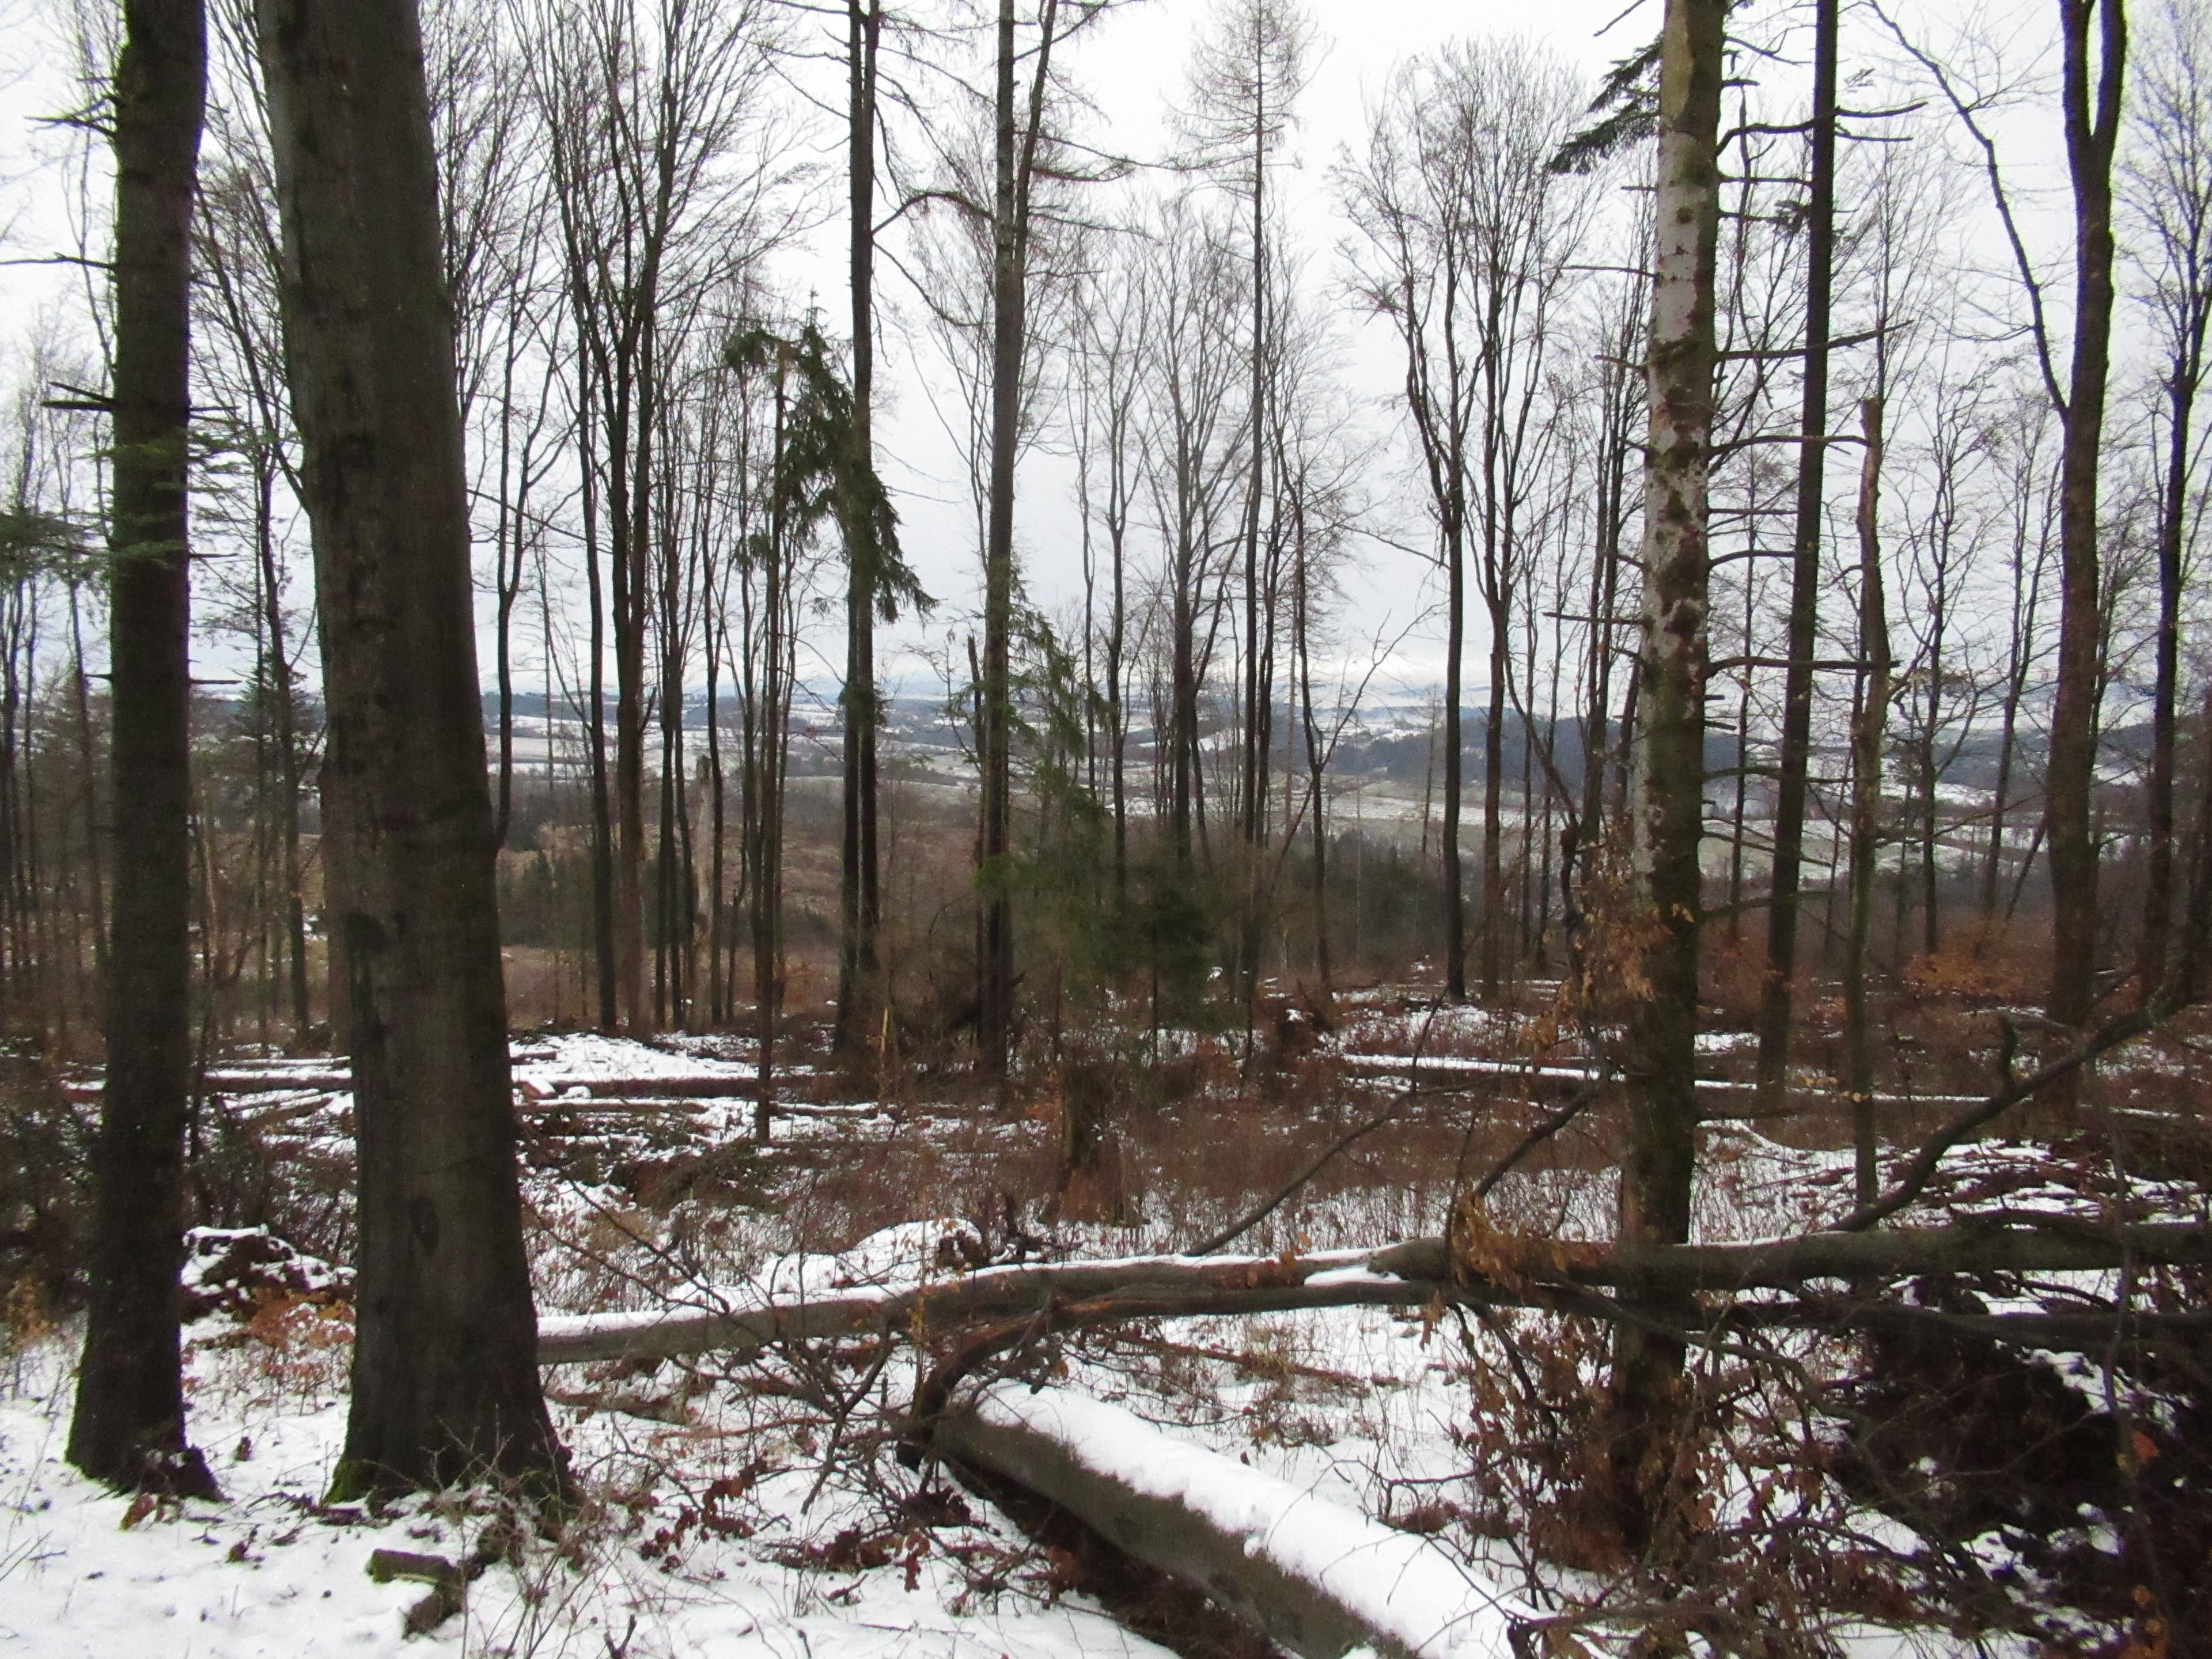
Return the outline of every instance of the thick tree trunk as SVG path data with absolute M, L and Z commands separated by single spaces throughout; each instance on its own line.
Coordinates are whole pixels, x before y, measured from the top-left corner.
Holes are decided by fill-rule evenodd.
M 185 1445 L 179 1336 L 185 1139 L 191 1060 L 187 462 L 190 227 L 204 98 L 204 21 L 200 0 L 129 0 L 115 83 L 116 202 L 111 547 L 114 883 L 107 978 L 106 1078 L 95 1158 L 88 1330 L 67 1455 L 85 1473 L 120 1487 L 143 1486 L 212 1496 L 215 1485 L 198 1454 Z
M 1837 61 L 1840 0 L 1816 0 L 1813 99 L 1807 222 L 1807 309 L 1800 449 L 1782 732 L 1779 749 L 1765 975 L 1762 993 L 1756 1075 L 1763 1107 L 1778 1105 L 1785 1085 L 1790 1044 L 1813 693 L 1813 660 L 1817 646 L 1820 535 L 1826 459 L 1833 241 Z
M 1623 1058 L 1632 1104 L 1620 1189 L 1620 1238 L 1631 1249 L 1687 1239 L 1697 1120 L 1693 1043 L 1698 1003 L 1709 562 L 1708 485 L 1715 391 L 1715 277 L 1719 195 L 1717 148 L 1727 0 L 1668 0 L 1662 40 L 1649 386 L 1644 591 L 1634 777 L 1630 808 L 1637 990 L 1628 1012 Z M 1668 1429 L 1677 1407 L 1685 1347 L 1679 1336 L 1626 1326 L 1616 1335 L 1611 1384 L 1617 1435 L 1611 1454 L 1624 1528 L 1633 1537 L 1649 1524 L 1672 1473 Z
M 258 16 L 283 230 L 286 344 L 313 537 L 329 720 L 327 852 L 335 925 L 347 944 L 360 1179 L 360 1249 L 351 1415 L 334 1490 L 342 1495 L 501 1475 L 558 1481 L 562 1464 L 535 1371 L 535 1318 L 521 1233 L 494 884 L 492 823 L 474 645 L 465 483 L 417 15 L 412 0 L 363 0 L 332 8 L 306 0 L 260 0 Z
M 2099 858 L 2092 819 L 2100 684 L 2100 574 L 2098 541 L 2098 486 L 2114 295 L 2112 172 L 2119 119 L 2127 29 L 2121 0 L 2059 0 L 2063 42 L 2063 121 L 2075 204 L 2075 330 L 2061 462 L 2061 609 L 2057 679 L 2047 768 L 2045 823 L 2053 894 L 2053 964 L 2047 1012 L 2055 1021 L 2079 1025 L 2093 1011 L 2097 958 Z M 2100 25 L 2093 86 L 2090 33 L 2093 18 Z

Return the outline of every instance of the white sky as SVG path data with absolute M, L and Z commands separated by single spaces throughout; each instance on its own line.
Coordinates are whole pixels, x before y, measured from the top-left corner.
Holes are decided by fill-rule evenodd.
M 1645 40 L 1659 19 L 1658 0 L 1643 0 L 1601 40 L 1627 0 L 1555 0 L 1539 8 L 1503 0 L 1307 0 L 1315 34 L 1309 85 L 1297 107 L 1298 127 L 1274 187 L 1288 209 L 1282 220 L 1297 251 L 1306 255 L 1315 293 L 1333 296 L 1340 266 L 1334 250 L 1346 228 L 1334 211 L 1328 173 L 1346 149 L 1364 147 L 1365 112 L 1395 64 L 1461 36 L 1522 33 L 1545 41 L 1591 80 Z M 900 491 L 907 553 L 927 589 L 952 607 L 973 608 L 981 583 L 963 465 L 926 403 L 929 346 L 917 337 L 904 385 L 895 386 L 879 432 L 888 471 Z M 1168 112 L 1184 94 L 1190 40 L 1212 10 L 1206 0 L 1147 0 L 1106 17 L 1070 56 L 1071 75 L 1096 102 L 1114 148 L 1136 156 L 1160 155 L 1169 149 Z M 1369 543 L 1346 583 L 1346 643 L 1364 660 L 1364 641 L 1405 636 L 1375 689 L 1441 682 L 1442 630 L 1419 620 L 1433 607 L 1426 568 L 1409 556 Z M 1072 468 L 1037 455 L 1024 465 L 1017 518 L 1026 583 L 1048 610 L 1080 599 Z M 1355 391 L 1374 400 L 1377 422 L 1393 418 L 1389 399 L 1401 372 L 1395 339 L 1345 301 L 1331 299 L 1344 339 L 1343 371 Z M 934 689 L 927 666 L 911 654 L 886 661 L 886 673 L 905 673 L 914 691 Z M 1392 528 L 1416 545 L 1427 538 L 1418 500 L 1407 500 Z M 895 273 L 885 273 L 885 299 L 908 313 Z
M 1275 182 L 1291 239 L 1307 258 L 1316 295 L 1334 295 L 1343 225 L 1335 216 L 1327 174 L 1342 151 L 1362 143 L 1366 110 L 1393 65 L 1455 36 L 1520 33 L 1542 40 L 1591 81 L 1648 38 L 1658 23 L 1659 0 L 1641 0 L 1623 15 L 1624 0 L 1547 0 L 1539 7 L 1502 0 L 1306 0 L 1316 40 L 1291 155 Z M 878 427 L 888 475 L 899 497 L 908 559 L 942 606 L 929 628 L 941 637 L 949 620 L 973 607 L 979 576 L 963 464 L 928 402 L 928 382 L 945 376 L 921 330 L 896 272 L 880 271 L 890 312 L 880 355 L 886 404 Z M 35 122 L 67 103 L 70 89 L 58 0 L 0 0 L 0 258 L 37 259 L 68 247 L 67 183 L 51 162 L 63 143 Z M 1135 156 L 1162 153 L 1169 106 L 1182 96 L 1189 39 L 1211 11 L 1211 0 L 1149 0 L 1125 6 L 1084 36 L 1066 64 L 1098 108 L 1107 145 Z M 1376 690 L 1432 685 L 1441 679 L 1442 644 L 1424 561 L 1370 544 L 1350 580 L 1340 627 L 1348 641 L 1407 633 Z M 1071 468 L 1045 455 L 1024 466 L 1017 529 L 1031 594 L 1055 611 L 1080 592 Z M 2037 67 L 2025 57 L 2050 33 L 2050 0 L 1926 0 L 1903 6 L 1909 23 L 1947 46 L 1960 29 L 2002 46 L 2014 76 Z M 22 343 L 41 309 L 71 310 L 83 278 L 65 267 L 16 264 L 0 270 L 0 382 L 18 379 Z M 2000 125 L 2035 239 L 2051 228 L 2055 123 L 2029 108 Z M 1339 300 L 1344 372 L 1353 390 L 1372 400 L 1377 425 L 1395 419 L 1391 393 L 1400 371 L 1395 342 Z M 817 291 L 830 319 L 842 315 L 842 216 L 831 214 L 817 253 L 786 257 L 782 275 Z M 918 693 L 934 686 L 905 623 L 884 650 L 885 675 Z M 1856 7 L 1846 24 L 1846 51 L 1860 66 L 1880 45 L 1870 15 Z M 1407 489 L 1388 528 L 1416 544 L 1427 536 L 1418 490 Z M 841 159 L 826 129 L 820 159 L 834 170 Z M 1470 678 L 1480 678 L 1480 641 L 1469 638 Z M 1984 216 L 1978 185 L 1962 197 Z M 1766 17 L 1786 0 L 1766 0 L 1753 15 Z M 826 661 L 808 678 L 830 679 Z M 819 648 L 836 649 L 828 626 Z

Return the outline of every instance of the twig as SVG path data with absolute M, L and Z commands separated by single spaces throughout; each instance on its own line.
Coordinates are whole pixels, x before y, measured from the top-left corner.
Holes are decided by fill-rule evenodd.
M 1854 1210 L 1831 1230 L 1838 1232 L 1864 1231 L 1907 1206 L 1924 1189 L 1946 1152 L 1975 1130 L 2113 1048 L 2151 1029 L 2160 1010 L 2148 1005 L 2108 1024 L 2064 1054 L 2024 1078 L 2007 1082 L 2005 1086 L 1953 1117 L 1924 1142 L 1889 1191 Z M 2009 1051 L 2004 1063 L 2009 1073 Z
M 1477 1200 L 1486 1198 L 1498 1182 L 1534 1150 L 1567 1127 L 1595 1100 L 1604 1087 L 1612 1081 L 1615 1073 L 1609 1064 L 1601 1062 L 1600 1071 L 1571 1097 L 1566 1103 L 1529 1130 L 1521 1141 L 1498 1161 L 1475 1187 L 1473 1194 Z
M 1364 1137 L 1395 1120 L 1413 1101 L 1427 1091 L 1410 1089 L 1401 1093 L 1383 1112 L 1343 1135 L 1289 1182 L 1279 1189 L 1261 1206 L 1187 1253 L 1194 1257 L 1214 1254 L 1248 1233 L 1316 1176 L 1333 1159 Z

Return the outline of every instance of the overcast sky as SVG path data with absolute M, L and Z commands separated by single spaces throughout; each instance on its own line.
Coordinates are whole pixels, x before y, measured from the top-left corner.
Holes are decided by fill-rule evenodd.
M 1401 371 L 1394 337 L 1339 297 L 1336 246 L 1345 228 L 1335 213 L 1328 175 L 1345 149 L 1364 145 L 1365 113 L 1395 64 L 1457 37 L 1518 33 L 1543 40 L 1594 81 L 1613 60 L 1634 50 L 1657 27 L 1659 0 L 1642 0 L 1624 15 L 1625 0 L 1560 0 L 1539 7 L 1494 0 L 1308 0 L 1316 41 L 1288 160 L 1274 182 L 1288 238 L 1307 260 L 1310 289 L 1333 311 L 1342 337 L 1345 377 L 1370 400 L 1378 425 L 1394 418 L 1388 400 Z M 1133 156 L 1161 156 L 1172 147 L 1169 112 L 1183 97 L 1191 40 L 1213 10 L 1211 0 L 1145 0 L 1106 18 L 1072 56 L 1072 76 L 1097 103 L 1112 147 Z M 955 606 L 972 606 L 980 588 L 972 516 L 962 463 L 927 404 L 927 346 L 919 340 L 880 432 L 904 512 L 907 550 L 927 588 Z M 1433 605 L 1425 568 L 1405 554 L 1372 542 L 1360 548 L 1340 629 L 1347 649 L 1362 658 L 1376 637 L 1398 642 L 1382 680 L 1425 687 L 1442 680 L 1442 630 L 1421 620 Z M 1073 605 L 1080 593 L 1071 469 L 1042 455 L 1025 465 L 1018 519 L 1026 582 L 1046 605 Z M 1396 523 L 1376 527 L 1425 542 L 1417 500 L 1408 497 Z M 929 689 L 926 666 L 908 654 L 897 659 L 916 691 Z M 886 298 L 900 301 L 894 276 Z
M 1394 64 L 1456 36 L 1519 33 L 1543 41 L 1593 82 L 1607 65 L 1647 40 L 1658 24 L 1660 0 L 1549 0 L 1537 6 L 1498 0 L 1307 0 L 1316 41 L 1290 157 L 1275 183 L 1289 239 L 1307 260 L 1310 293 L 1338 310 L 1345 375 L 1380 428 L 1394 422 L 1390 392 L 1400 371 L 1394 341 L 1338 298 L 1340 236 L 1328 175 L 1345 149 L 1361 144 L 1366 112 Z M 929 398 L 945 377 L 895 270 L 883 270 L 889 325 L 883 349 L 885 407 L 878 432 L 904 520 L 907 552 L 927 588 L 945 603 L 931 627 L 941 636 L 948 619 L 973 607 L 980 577 L 963 465 Z M 67 181 L 51 162 L 63 145 L 36 120 L 66 106 L 70 90 L 57 0 L 0 0 L 0 257 L 33 261 L 68 247 Z M 1066 63 L 1074 79 L 1097 105 L 1103 145 L 1141 159 L 1165 153 L 1169 109 L 1183 96 L 1190 39 L 1212 11 L 1212 0 L 1145 0 L 1125 5 L 1084 36 Z M 1375 543 L 1364 550 L 1339 623 L 1347 642 L 1382 636 L 1401 641 L 1379 685 L 1426 686 L 1441 679 L 1441 639 L 1425 562 Z M 1070 469 L 1047 455 L 1024 466 L 1017 528 L 1032 595 L 1049 609 L 1065 608 L 1080 591 Z M 2010 72 L 2032 70 L 2035 43 L 2049 36 L 2048 0 L 1917 0 L 1907 6 L 1908 24 L 1948 48 L 1962 27 L 1981 40 L 2002 43 Z M 16 379 L 22 342 L 41 307 L 68 308 L 83 278 L 66 267 L 19 264 L 0 269 L 0 345 Z M 2033 234 L 2058 204 L 2051 168 L 2055 124 L 2028 109 L 2002 124 Z M 830 319 L 842 316 L 842 219 L 830 212 L 816 252 L 786 255 L 779 274 L 801 291 L 811 288 Z M 884 650 L 885 672 L 918 693 L 932 687 L 909 624 Z M 1418 491 L 1408 487 L 1387 531 L 1419 544 L 1427 538 Z M 1874 41 L 1871 14 L 1855 8 L 1845 49 L 1866 54 Z M 821 160 L 834 170 L 842 159 L 825 125 Z M 807 678 L 825 681 L 828 665 L 817 661 Z M 1479 641 L 1469 638 L 1470 664 L 1480 663 Z M 1766 65 L 1770 82 L 1790 71 Z M 1976 234 L 1970 214 L 1960 234 Z

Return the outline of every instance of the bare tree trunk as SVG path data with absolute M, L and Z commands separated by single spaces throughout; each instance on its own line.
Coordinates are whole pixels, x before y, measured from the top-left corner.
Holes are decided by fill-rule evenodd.
M 851 1053 L 866 1036 L 878 988 L 879 880 L 877 733 L 879 713 L 874 665 L 874 618 L 878 550 L 866 544 L 874 530 L 871 515 L 849 509 L 846 515 L 848 657 L 842 707 L 843 817 L 841 853 L 841 940 L 835 1045 L 842 1052 Z M 863 465 L 872 465 L 873 298 L 875 144 L 878 55 L 884 18 L 881 0 L 848 0 L 849 264 L 852 341 L 852 443 Z
M 1250 94 L 1253 98 L 1249 234 L 1251 238 L 1250 326 L 1247 423 L 1249 450 L 1243 533 L 1245 666 L 1241 790 L 1243 861 L 1237 984 L 1246 1054 L 1250 1054 L 1261 943 L 1261 885 L 1267 836 L 1266 796 L 1269 771 L 1272 674 L 1267 666 L 1273 652 L 1262 648 L 1262 629 L 1273 635 L 1273 610 L 1263 601 L 1261 557 L 1262 511 L 1267 480 L 1268 389 L 1269 386 L 1266 202 L 1270 82 L 1262 21 L 1256 13 L 1251 20 Z
M 711 814 L 708 942 L 709 1026 L 719 1030 L 731 1017 L 723 965 L 727 912 L 726 883 L 726 794 L 720 740 L 720 666 L 721 652 L 726 641 L 726 604 L 710 551 L 706 564 L 707 608 L 705 617 L 708 781 Z
M 67 1454 L 77 1468 L 110 1484 L 214 1495 L 215 1481 L 185 1437 L 179 1331 L 191 1040 L 191 894 L 187 513 L 190 230 L 204 98 L 204 19 L 199 0 L 129 0 L 114 84 L 115 218 L 112 490 L 112 701 L 115 866 L 106 1018 L 107 1073 L 94 1165 L 94 1217 L 87 1334 Z
M 2008 813 L 2012 804 L 2012 785 L 2018 752 L 2017 737 L 2021 709 L 2033 663 L 2033 637 L 2046 562 L 2047 540 L 2039 540 L 2032 572 L 2023 587 L 2021 578 L 2027 555 L 2030 501 L 2026 498 L 2015 504 L 2015 530 L 2011 574 L 2013 581 L 2007 671 L 1999 750 L 1991 811 L 1988 854 L 1983 874 L 1980 916 L 1985 949 L 1998 926 L 1998 897 L 2006 842 Z
M 981 1064 L 988 1075 L 1002 1078 L 1007 1066 L 1012 1018 L 1012 911 L 1003 888 L 1009 814 L 1008 695 L 1013 494 L 1019 420 L 1024 286 L 1016 219 L 1015 0 L 999 0 L 993 275 L 993 340 L 988 518 L 986 554 L 984 638 L 979 701 L 979 757 L 982 770 L 978 875 L 981 907 L 979 941 L 978 1035 Z
M 1882 747 L 1892 693 L 1893 661 L 1887 629 L 1878 532 L 1880 473 L 1882 459 L 1883 404 L 1876 396 L 1862 404 L 1862 429 L 1865 441 L 1856 518 L 1861 583 L 1858 647 L 1863 678 L 1853 732 L 1850 822 L 1850 904 L 1843 964 L 1844 1085 L 1851 1104 L 1856 1171 L 1856 1201 L 1862 1206 L 1874 1200 L 1879 1184 L 1878 1148 L 1874 1113 L 1874 1078 L 1866 981 L 1879 854 L 1879 818 L 1882 790 Z
M 1029 188 L 1034 169 L 1057 15 L 1057 0 L 1043 0 L 1025 131 L 1017 117 L 1014 0 L 1000 0 L 997 30 L 995 161 L 993 222 L 991 414 L 984 619 L 978 733 L 982 777 L 977 878 L 981 890 L 977 1029 L 981 1065 L 987 1076 L 1003 1079 L 1009 1064 L 1014 1014 L 1012 908 L 1006 884 L 1010 822 L 1011 629 L 1013 592 L 1012 532 L 1026 338 Z
M 2212 104 L 2212 37 L 2201 9 L 2177 6 L 2166 11 L 2133 100 L 2138 139 L 2126 179 L 2142 234 L 2164 362 L 2166 455 L 2160 501 L 2157 622 L 2151 756 L 2145 787 L 2148 868 L 2137 979 L 2147 999 L 2167 979 L 2176 886 L 2175 806 L 2180 665 L 2179 642 L 2190 507 L 2194 416 L 2203 383 L 2208 334 L 2212 332 L 2212 138 L 2205 120 Z
M 1462 697 L 1466 597 L 1463 532 L 1455 521 L 1444 526 L 1447 577 L 1447 629 L 1444 697 L 1443 811 L 1440 843 L 1444 902 L 1445 995 L 1455 1003 L 1467 1000 L 1464 884 L 1460 835 L 1462 811 L 1463 734 Z
M 1329 753 L 1322 741 L 1313 693 L 1312 638 L 1312 550 L 1308 536 L 1304 489 L 1293 500 L 1294 548 L 1291 639 L 1312 820 L 1312 893 L 1316 970 L 1321 1008 L 1326 1012 L 1331 1006 L 1334 988 L 1327 897 L 1327 765 Z
M 643 1030 L 649 1024 L 645 1000 L 643 876 L 645 837 L 643 769 L 644 740 L 644 664 L 650 519 L 650 485 L 656 397 L 654 387 L 655 330 L 649 309 L 643 315 L 635 350 L 635 400 L 631 406 L 628 481 L 616 495 L 611 594 L 613 606 L 617 676 L 615 808 L 617 823 L 614 879 L 616 964 L 621 1018 L 630 1031 Z
M 1779 750 L 1765 973 L 1762 991 L 1756 1076 L 1761 1110 L 1778 1106 L 1786 1080 L 1791 1036 L 1813 690 L 1813 660 L 1817 645 L 1820 533 L 1826 458 L 1833 252 L 1837 58 L 1841 0 L 1816 0 L 1807 233 L 1807 300 L 1800 449 L 1782 731 Z
M 1505 907 L 1505 883 L 1503 854 L 1502 796 L 1506 678 L 1510 673 L 1507 589 L 1494 579 L 1485 584 L 1489 635 L 1487 704 L 1484 726 L 1484 790 L 1482 839 L 1483 912 L 1480 921 L 1480 974 L 1482 1000 L 1492 1003 L 1498 996 L 1502 947 L 1501 925 Z M 1494 513 L 1495 485 L 1485 480 L 1486 513 Z M 1498 562 L 1494 550 L 1486 550 L 1486 564 L 1494 571 Z
M 592 939 L 597 1022 L 601 1031 L 612 1032 L 619 1022 L 615 915 L 613 829 L 605 728 L 605 609 L 598 548 L 598 495 L 591 440 L 591 386 L 580 384 L 577 407 L 577 432 L 588 608 L 587 728 L 592 837 L 591 852 Z M 586 361 L 580 357 L 580 380 L 588 376 Z
M 494 848 L 471 610 L 466 489 L 418 22 L 412 0 L 363 0 L 337 9 L 299 0 L 262 0 L 257 14 L 285 245 L 283 295 L 289 367 L 305 455 L 305 496 L 313 529 L 329 722 L 327 846 L 337 929 L 347 939 L 360 1185 L 356 1336 L 347 1444 L 332 1486 L 338 1497 L 501 1474 L 557 1486 L 565 1477 L 535 1370 L 536 1321 L 521 1236 L 494 874 Z
M 751 857 L 750 929 L 753 956 L 757 1048 L 756 1141 L 765 1146 L 771 1138 L 775 1091 L 775 1043 L 781 987 L 781 926 L 782 802 L 781 756 L 788 739 L 784 673 L 787 646 L 784 633 L 789 534 L 785 514 L 785 493 L 779 488 L 774 499 L 762 568 L 759 672 L 753 739 L 749 750 Z M 780 476 L 785 465 L 787 400 L 784 362 L 780 356 L 775 372 L 771 477 Z
M 1644 602 L 1638 688 L 1638 740 L 1631 818 L 1638 994 L 1627 1012 L 1623 1063 L 1630 1093 L 1630 1119 L 1620 1181 L 1619 1237 L 1630 1249 L 1686 1240 L 1695 1153 L 1694 1036 L 1698 1003 L 1707 632 L 1709 473 L 1717 363 L 1714 312 L 1719 189 L 1717 139 L 1723 65 L 1727 0 L 1668 0 L 1662 38 L 1649 380 Z M 1679 1404 L 1684 1346 L 1679 1335 L 1626 1327 L 1615 1337 L 1611 1388 L 1617 1435 L 1611 1455 L 1624 1531 L 1639 1539 L 1652 1523 L 1672 1473 L 1670 1425 Z
M 281 781 L 284 794 L 281 819 L 287 939 L 289 956 L 289 990 L 295 1039 L 305 1042 L 311 1023 L 311 1014 L 301 842 L 301 759 L 297 727 L 294 661 L 287 653 L 275 545 L 269 500 L 269 481 L 264 478 L 258 509 L 257 541 L 270 646 Z
M 524 538 L 522 514 L 511 495 L 514 375 L 520 347 L 520 331 L 510 323 L 502 347 L 495 533 L 495 675 L 498 704 L 498 781 L 494 827 L 495 845 L 504 847 L 512 819 L 514 772 L 514 690 L 512 650 L 512 616 L 522 579 Z M 508 556 L 510 521 L 514 549 L 512 579 Z
M 2100 618 L 2098 487 L 2114 295 L 2112 173 L 2120 112 L 2127 30 L 2121 0 L 2059 0 L 2064 50 L 2063 104 L 2069 168 L 2075 199 L 2075 295 L 2071 374 L 2065 410 L 2061 465 L 2061 606 L 2057 686 L 2051 722 L 2045 812 L 2053 896 L 2053 975 L 2046 1012 L 2054 1021 L 2079 1025 L 2093 1011 L 2097 958 L 2099 854 L 2092 824 L 2097 733 Z M 2093 17 L 2100 25 L 2093 106 L 2090 32 Z

